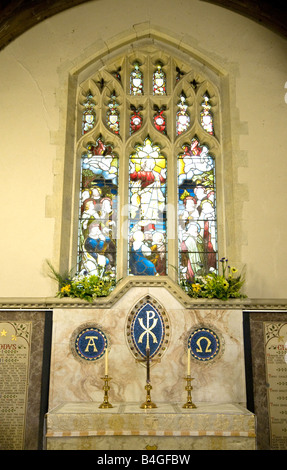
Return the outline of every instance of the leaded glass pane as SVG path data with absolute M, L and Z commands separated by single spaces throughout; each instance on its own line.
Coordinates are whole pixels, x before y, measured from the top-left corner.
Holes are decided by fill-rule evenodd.
M 178 156 L 178 208 L 179 268 L 180 278 L 192 282 L 195 276 L 203 275 L 217 268 L 216 218 L 215 195 L 215 163 L 214 159 L 210 154 L 208 147 L 200 143 L 199 139 L 195 136 L 190 143 L 183 146 L 183 153 Z
M 154 144 L 148 136 L 144 141 L 143 145 L 137 144 L 135 151 L 130 157 L 129 164 L 129 273 L 133 275 L 166 275 L 166 158 L 162 155 L 160 147 Z
M 120 126 L 120 117 L 118 109 L 117 109 L 119 105 L 116 99 L 116 96 L 114 91 L 111 95 L 111 96 L 110 100 L 108 104 L 107 119 L 107 124 L 109 128 L 113 133 L 118 134 L 119 134 Z
M 136 108 L 135 106 L 131 106 L 132 113 L 130 117 L 130 134 L 132 134 L 140 129 L 142 125 L 143 121 L 143 120 L 142 116 L 140 112 L 142 109 L 142 107 Z
M 113 149 L 105 144 L 103 139 L 100 136 L 95 143 L 88 144 L 86 152 L 82 155 L 81 166 L 82 171 L 79 228 L 78 270 L 80 274 L 87 275 L 91 274 L 102 275 L 109 273 L 114 277 L 116 272 L 116 262 L 117 206 L 118 184 L 118 157 L 113 153 Z
M 207 92 L 203 95 L 204 100 L 201 104 L 202 108 L 202 110 L 200 114 L 201 120 L 201 124 L 204 130 L 206 130 L 209 134 L 213 135 L 214 134 L 213 125 L 213 117 L 211 111 L 210 98 L 208 93 Z
M 93 99 L 93 94 L 89 93 L 86 98 L 86 99 L 83 104 L 84 108 L 82 119 L 82 134 L 86 134 L 89 131 L 94 128 L 95 124 L 96 117 L 95 108 L 95 103 Z
M 156 95 L 165 95 L 166 93 L 166 76 L 163 70 L 162 69 L 162 64 L 159 62 L 156 69 L 153 74 L 153 94 Z
M 156 106 L 155 107 L 156 113 L 154 116 L 154 125 L 157 130 L 163 134 L 166 134 L 166 118 L 164 113 L 165 109 L 165 107 L 164 107 L 160 109 Z
M 177 135 L 179 135 L 188 130 L 190 123 L 190 117 L 187 111 L 188 106 L 186 101 L 186 97 L 183 91 L 180 96 L 180 100 L 177 105 L 178 109 L 176 115 L 176 131 Z
M 130 93 L 133 95 L 142 95 L 143 93 L 143 75 L 139 67 L 139 63 L 135 61 L 134 66 L 134 68 L 131 73 L 130 80 Z

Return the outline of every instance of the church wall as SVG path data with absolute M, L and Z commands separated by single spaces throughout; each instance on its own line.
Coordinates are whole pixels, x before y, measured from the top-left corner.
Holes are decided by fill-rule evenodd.
M 226 154 L 223 159 L 233 182 L 233 218 L 228 218 L 224 224 L 226 256 L 232 255 L 232 262 L 247 268 L 246 292 L 250 298 L 269 299 L 286 299 L 285 279 L 287 251 L 284 241 L 287 224 L 285 207 L 286 159 L 284 155 L 285 129 L 287 106 L 284 99 L 286 76 L 286 41 L 268 30 L 239 15 L 204 2 L 183 0 L 179 2 L 161 0 L 155 3 L 149 0 L 141 3 L 127 0 L 99 0 L 74 8 L 50 18 L 23 34 L 0 53 L 1 165 L 1 250 L 0 297 L 11 298 L 28 298 L 49 297 L 55 294 L 56 286 L 47 275 L 45 260 L 49 259 L 57 266 L 59 262 L 62 224 L 70 223 L 62 216 L 64 169 L 67 145 L 73 138 L 73 129 L 66 130 L 73 117 L 74 110 L 67 107 L 69 74 L 81 65 L 85 66 L 101 52 L 106 53 L 124 40 L 130 41 L 154 31 L 165 41 L 176 38 L 176 47 L 186 46 L 195 57 L 218 70 L 227 84 L 222 106 L 227 106 L 231 121 L 222 123 L 229 141 L 225 143 Z M 225 194 L 221 204 L 229 203 L 229 195 Z

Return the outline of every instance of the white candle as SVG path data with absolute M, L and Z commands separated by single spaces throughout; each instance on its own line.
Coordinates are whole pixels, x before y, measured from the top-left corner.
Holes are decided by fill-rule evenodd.
M 105 374 L 107 377 L 108 373 L 108 349 L 106 346 L 105 359 Z
M 189 347 L 187 352 L 188 356 L 188 363 L 187 370 L 187 374 L 189 377 L 191 373 L 190 360 L 190 349 Z

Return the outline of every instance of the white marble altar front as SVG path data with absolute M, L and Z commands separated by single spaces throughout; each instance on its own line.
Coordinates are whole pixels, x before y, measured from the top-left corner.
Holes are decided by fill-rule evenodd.
M 255 416 L 239 405 L 218 403 L 199 403 L 196 409 L 186 410 L 178 403 L 159 403 L 155 409 L 142 410 L 139 403 L 118 403 L 107 409 L 99 409 L 99 405 L 95 403 L 69 403 L 59 406 L 49 412 L 46 421 L 46 450 L 191 450 L 255 450 Z
M 94 363 L 77 361 L 71 351 L 71 338 L 74 332 L 79 326 L 88 322 L 96 322 L 109 336 L 111 347 L 109 355 L 109 374 L 112 378 L 110 385 L 110 397 L 113 402 L 126 403 L 144 400 L 146 395 L 144 390 L 146 375 L 144 366 L 137 362 L 131 353 L 127 343 L 126 328 L 128 313 L 141 297 L 149 294 L 160 302 L 169 317 L 169 342 L 160 362 L 151 366 L 152 398 L 155 402 L 184 402 L 186 395 L 184 378 L 186 374 L 187 361 L 185 349 L 186 334 L 194 325 L 209 325 L 221 333 L 223 352 L 218 360 L 207 363 L 191 361 L 191 375 L 194 379 L 192 383 L 193 388 L 192 397 L 194 402 L 227 403 L 238 403 L 244 406 L 246 401 L 242 317 L 242 311 L 234 309 L 199 309 L 185 308 L 169 291 L 162 287 L 135 287 L 130 289 L 110 308 L 73 308 L 54 309 L 49 402 L 49 410 L 63 403 L 72 402 L 100 402 L 102 398 L 104 359 L 100 359 Z

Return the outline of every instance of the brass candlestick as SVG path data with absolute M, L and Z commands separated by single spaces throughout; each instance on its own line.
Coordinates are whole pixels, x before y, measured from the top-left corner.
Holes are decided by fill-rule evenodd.
M 187 401 L 183 406 L 183 408 L 189 409 L 196 408 L 196 405 L 192 402 L 191 391 L 193 388 L 191 385 L 191 381 L 194 380 L 190 375 L 188 375 L 184 378 L 187 382 L 187 386 L 186 384 L 185 390 L 187 391 Z
M 102 377 L 102 380 L 104 380 L 104 384 L 103 388 L 104 392 L 104 399 L 103 403 L 98 407 L 100 408 L 110 408 L 114 407 L 109 403 L 109 400 L 108 393 L 110 389 L 109 382 L 111 379 L 112 378 L 107 376 L 109 375 L 104 375 L 106 376 Z

